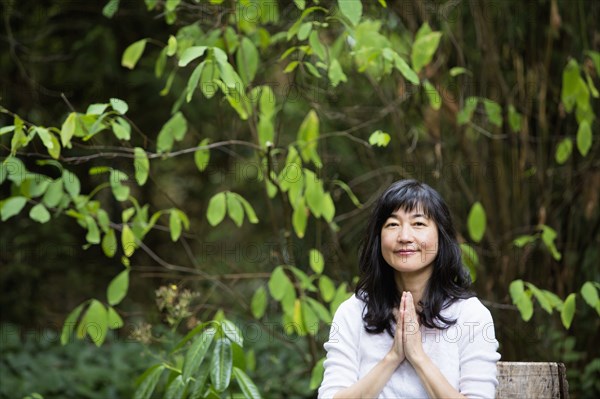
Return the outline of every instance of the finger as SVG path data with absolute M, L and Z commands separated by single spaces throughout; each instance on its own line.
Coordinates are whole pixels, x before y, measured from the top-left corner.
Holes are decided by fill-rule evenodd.
M 407 296 L 407 310 L 408 310 L 410 315 L 412 316 L 416 316 L 416 313 L 414 305 L 414 300 L 412 294 L 409 292 Z

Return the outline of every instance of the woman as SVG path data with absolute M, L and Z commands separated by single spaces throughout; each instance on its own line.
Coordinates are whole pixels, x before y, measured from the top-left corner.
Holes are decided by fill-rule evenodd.
M 372 213 L 360 254 L 360 278 L 354 295 L 339 306 L 334 318 L 326 348 L 324 380 L 319 390 L 319 398 L 438 398 L 494 398 L 497 384 L 496 363 L 500 357 L 491 314 L 469 290 L 470 278 L 461 261 L 461 254 L 448 208 L 441 196 L 429 186 L 414 180 L 403 180 L 393 184 L 381 196 Z

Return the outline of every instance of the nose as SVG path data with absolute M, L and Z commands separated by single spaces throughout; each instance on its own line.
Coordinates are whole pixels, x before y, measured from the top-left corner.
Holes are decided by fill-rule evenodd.
M 402 227 L 398 229 L 397 241 L 403 243 L 412 243 L 413 241 L 413 237 L 411 229 L 407 226 Z

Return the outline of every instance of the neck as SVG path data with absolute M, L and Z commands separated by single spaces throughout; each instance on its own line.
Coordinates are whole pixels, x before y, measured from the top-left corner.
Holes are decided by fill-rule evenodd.
M 412 294 L 414 301 L 416 307 L 417 307 L 422 297 L 428 281 L 431 275 L 431 270 L 427 270 L 427 272 L 413 273 L 407 273 L 395 272 L 395 281 L 399 292 L 408 291 Z

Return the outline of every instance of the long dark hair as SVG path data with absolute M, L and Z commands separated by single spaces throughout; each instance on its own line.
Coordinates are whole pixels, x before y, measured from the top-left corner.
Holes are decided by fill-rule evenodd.
M 475 296 L 469 289 L 471 282 L 470 275 L 462 264 L 461 253 L 448 207 L 438 192 L 426 184 L 412 179 L 396 181 L 380 197 L 371 214 L 363 241 L 359 251 L 359 279 L 355 292 L 367 305 L 363 317 L 365 328 L 369 333 L 380 333 L 385 330 L 392 336 L 391 326 L 396 321 L 392 310 L 398 307 L 401 299 L 395 282 L 394 271 L 383 258 L 381 251 L 381 234 L 382 226 L 391 214 L 399 209 L 409 212 L 418 209 L 435 222 L 438 230 L 438 252 L 433 264 L 433 270 L 420 302 L 422 310 L 418 312 L 421 324 L 431 328 L 446 329 L 457 321 L 444 317 L 439 313 L 457 300 Z

